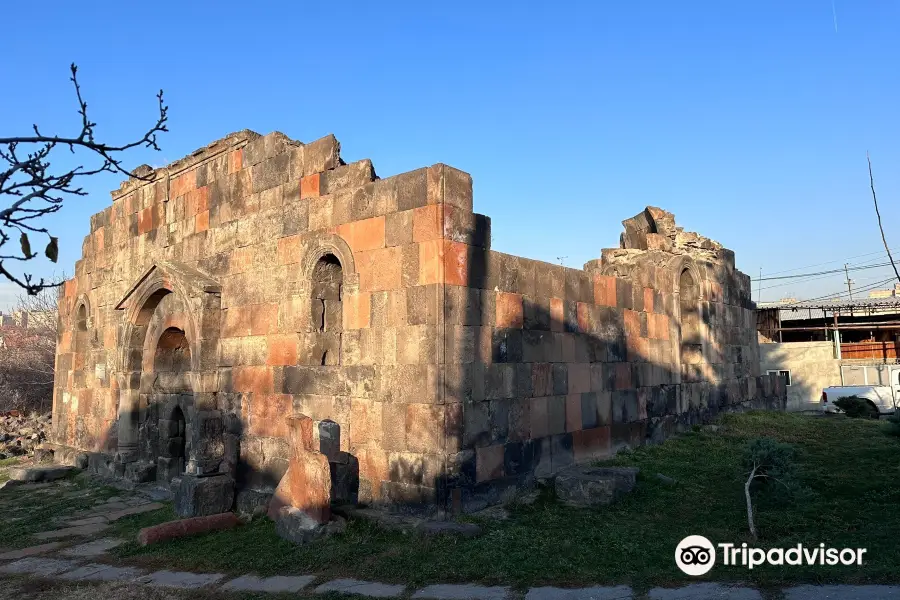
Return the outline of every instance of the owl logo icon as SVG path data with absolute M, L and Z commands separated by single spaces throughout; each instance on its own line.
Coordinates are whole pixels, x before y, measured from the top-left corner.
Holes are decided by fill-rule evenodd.
M 715 563 L 715 550 L 713 544 L 704 536 L 692 535 L 681 540 L 675 551 L 675 561 L 680 570 L 688 575 L 699 576 L 709 572 Z

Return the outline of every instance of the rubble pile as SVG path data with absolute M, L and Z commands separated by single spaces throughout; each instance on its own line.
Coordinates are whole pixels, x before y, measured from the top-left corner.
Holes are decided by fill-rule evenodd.
M 36 448 L 49 437 L 51 422 L 51 412 L 41 415 L 34 413 L 27 415 L 18 411 L 11 411 L 6 413 L 0 413 L 0 460 L 16 456 L 33 455 Z

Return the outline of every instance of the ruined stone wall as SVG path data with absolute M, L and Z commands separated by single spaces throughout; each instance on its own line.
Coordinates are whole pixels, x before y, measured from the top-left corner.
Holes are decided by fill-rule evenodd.
M 129 180 L 113 196 L 113 205 L 93 217 L 74 279 L 67 281 L 60 299 L 60 320 L 54 412 L 55 440 L 61 446 L 94 452 L 96 460 L 123 476 L 170 478 L 185 466 L 234 472 L 240 489 L 271 492 L 285 470 L 288 456 L 286 418 L 296 413 L 341 424 L 341 448 L 359 459 L 362 500 L 398 500 L 417 495 L 420 485 L 432 489 L 446 459 L 444 409 L 440 402 L 440 332 L 443 285 L 443 206 L 453 204 L 471 210 L 471 177 L 443 164 L 377 180 L 369 160 L 344 165 L 333 136 L 304 145 L 276 133 L 262 137 L 243 131 L 219 141 L 164 169 L 145 172 L 150 181 Z M 189 373 L 173 374 L 169 360 L 155 366 L 159 342 L 181 332 L 187 340 Z M 187 431 L 181 434 L 177 424 L 183 412 Z
M 652 208 L 627 221 L 621 245 L 581 271 L 492 251 L 489 218 L 474 213 L 471 176 L 442 164 L 379 180 L 369 160 L 344 165 L 333 135 L 304 145 L 275 132 L 265 136 L 246 131 L 230 135 L 163 169 L 144 168 L 114 193 L 112 205 L 93 217 L 74 276 L 61 290 L 53 436 L 60 452 L 88 452 L 91 468 L 138 480 L 168 481 L 184 473 L 229 473 L 236 479 L 238 507 L 248 509 L 268 499 L 288 465 L 288 418 L 299 414 L 340 425 L 340 449 L 358 461 L 361 501 L 473 508 L 536 476 L 651 440 L 728 408 L 777 403 L 776 379 L 759 378 L 753 307 L 749 300 L 749 279 L 734 269 L 733 254 L 705 238 L 679 230 L 669 214 Z

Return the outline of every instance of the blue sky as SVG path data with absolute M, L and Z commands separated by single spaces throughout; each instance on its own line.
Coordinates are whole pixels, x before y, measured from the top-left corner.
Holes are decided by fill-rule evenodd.
M 770 0 L 705 2 L 409 3 L 200 2 L 192 3 L 12 3 L 4 7 L 7 52 L 0 59 L 0 123 L 2 134 L 26 133 L 34 121 L 47 131 L 71 132 L 78 122 L 66 67 L 75 60 L 99 135 L 113 141 L 129 140 L 154 118 L 154 92 L 164 87 L 170 110 L 170 132 L 161 138 L 162 153 L 136 152 L 129 164 L 164 165 L 232 131 L 248 128 L 263 133 L 277 129 L 305 142 L 333 132 L 341 142 L 345 161 L 371 157 L 381 177 L 442 161 L 473 174 L 476 210 L 492 217 L 494 249 L 576 267 L 618 242 L 621 222 L 651 203 L 675 213 L 679 223 L 734 248 L 739 267 L 752 276 L 825 270 L 849 263 L 877 263 L 885 259 L 869 193 L 865 154 L 871 152 L 889 242 L 900 248 L 900 124 L 897 105 L 900 88 L 900 4 L 886 1 Z M 50 223 L 61 239 L 60 265 L 34 264 L 36 273 L 72 272 L 92 214 L 107 206 L 119 177 L 103 177 L 89 183 L 90 197 L 71 201 Z M 844 288 L 842 275 L 817 279 L 762 282 L 764 299 L 824 295 Z M 859 271 L 853 276 L 860 287 L 889 278 L 888 268 Z M 0 306 L 10 295 L 0 285 Z

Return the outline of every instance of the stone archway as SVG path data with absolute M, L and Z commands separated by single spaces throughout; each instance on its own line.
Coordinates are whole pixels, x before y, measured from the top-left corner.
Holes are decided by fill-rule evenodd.
M 123 462 L 141 461 L 155 464 L 157 477 L 164 482 L 187 471 L 198 472 L 200 464 L 218 468 L 216 457 L 197 457 L 198 447 L 220 447 L 219 443 L 201 445 L 193 439 L 199 431 L 219 431 L 222 427 L 207 423 L 213 421 L 221 425 L 222 418 L 215 410 L 215 358 L 218 348 L 219 289 L 217 284 L 201 273 L 183 266 L 164 263 L 150 268 L 116 306 L 126 312 L 121 331 L 117 374 L 120 388 L 118 429 L 119 455 Z M 198 418 L 198 406 L 204 406 L 203 419 Z

